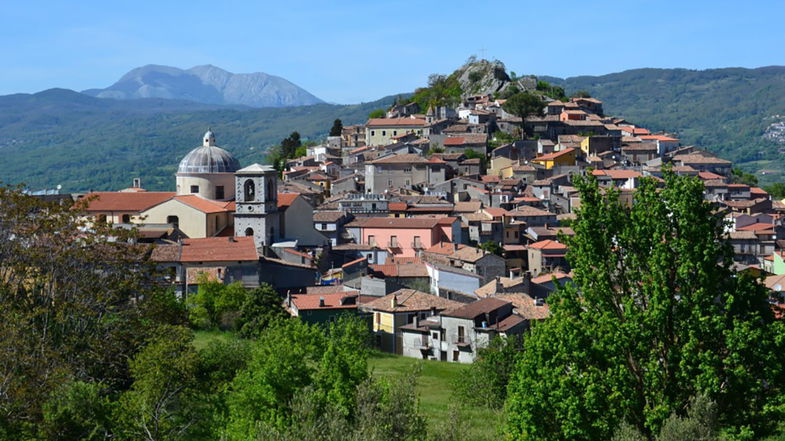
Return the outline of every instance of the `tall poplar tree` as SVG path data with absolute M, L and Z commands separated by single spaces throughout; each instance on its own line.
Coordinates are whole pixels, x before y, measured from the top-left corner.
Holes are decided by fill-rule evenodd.
M 765 433 L 780 416 L 785 360 L 783 324 L 774 320 L 765 288 L 752 278 L 731 271 L 732 250 L 725 238 L 721 212 L 703 198 L 703 185 L 698 179 L 666 173 L 662 189 L 654 179 L 642 179 L 631 207 L 621 201 L 619 191 L 599 187 L 594 177 L 575 179 L 582 196 L 568 256 L 574 272 L 574 283 L 560 289 L 548 299 L 552 317 L 532 330 L 509 388 L 507 429 L 511 439 L 542 440 L 608 440 L 621 423 L 631 424 L 647 436 L 655 433 L 672 412 L 684 414 L 692 397 L 703 395 L 717 403 L 719 423 L 730 434 L 746 432 Z

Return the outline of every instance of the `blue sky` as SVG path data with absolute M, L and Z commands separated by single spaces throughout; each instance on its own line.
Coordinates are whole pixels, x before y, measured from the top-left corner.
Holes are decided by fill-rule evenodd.
M 285 77 L 326 101 L 344 103 L 367 101 L 422 86 L 430 73 L 449 73 L 474 54 L 502 60 L 511 71 L 556 76 L 595 75 L 642 67 L 681 67 L 699 69 L 718 67 L 785 65 L 785 31 L 780 23 L 785 15 L 785 1 L 645 1 L 605 2 L 583 1 L 409 1 L 190 1 L 18 1 L 0 0 L 3 22 L 0 32 L 0 48 L 4 58 L 0 72 L 0 94 L 38 91 L 56 86 L 79 90 L 110 85 L 131 68 L 146 64 L 165 64 L 184 68 L 210 63 L 233 72 L 261 71 Z

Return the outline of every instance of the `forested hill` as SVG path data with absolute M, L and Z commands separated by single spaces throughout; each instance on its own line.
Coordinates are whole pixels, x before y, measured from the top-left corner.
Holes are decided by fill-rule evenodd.
M 201 135 L 210 127 L 216 132 L 218 144 L 235 154 L 243 165 L 263 161 L 265 148 L 278 142 L 296 129 L 304 139 L 325 137 L 336 117 L 342 119 L 346 125 L 364 122 L 371 110 L 390 105 L 395 98 L 388 97 L 369 103 L 354 105 L 319 104 L 308 106 L 252 109 L 247 107 L 211 105 L 164 99 L 117 100 L 96 98 L 65 89 L 52 89 L 40 93 L 0 96 L 0 150 L 3 160 L 0 166 L 0 181 L 13 184 L 26 183 L 31 189 L 52 188 L 61 183 L 65 191 L 83 191 L 91 189 L 120 189 L 129 186 L 133 177 L 141 177 L 144 187 L 151 190 L 173 189 L 176 166 L 182 157 L 201 142 Z
M 677 133 L 685 143 L 703 146 L 735 162 L 744 163 L 748 169 L 783 169 L 779 151 L 785 145 L 766 139 L 763 135 L 772 124 L 785 120 L 785 67 L 773 66 L 753 69 L 731 68 L 702 70 L 672 69 L 637 69 L 600 76 L 582 76 L 563 79 L 544 76 L 539 78 L 565 88 L 568 94 L 583 90 L 604 101 L 606 113 L 624 118 L 654 130 L 665 130 Z

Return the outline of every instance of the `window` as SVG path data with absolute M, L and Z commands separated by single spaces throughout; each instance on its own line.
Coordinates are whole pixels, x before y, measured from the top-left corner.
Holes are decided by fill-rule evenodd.
M 397 131 L 394 130 L 393 132 L 393 136 L 397 136 Z
M 218 186 L 216 187 L 215 198 L 219 200 L 225 198 L 224 186 Z
M 440 329 L 439 338 L 440 341 L 445 341 L 445 333 L 444 329 Z
M 379 312 L 376 312 L 375 315 L 375 321 L 378 326 L 381 322 L 381 316 Z
M 414 236 L 414 240 L 413 242 L 414 248 L 422 248 L 421 240 L 420 236 Z
M 390 247 L 393 248 L 398 248 L 398 245 L 397 236 L 394 235 L 390 237 Z
M 465 330 L 463 326 L 458 326 L 458 343 L 465 343 Z
M 438 340 L 438 333 L 434 332 L 433 334 L 432 332 L 432 337 L 434 340 Z
M 321 230 L 327 230 L 327 224 L 325 223 L 321 223 Z
M 386 136 L 386 131 L 382 131 L 382 136 Z
M 122 223 L 130 223 L 130 216 L 129 214 L 126 214 L 122 215 Z
M 244 200 L 247 201 L 251 201 L 255 200 L 255 185 L 253 181 L 254 180 L 249 179 L 245 181 L 244 186 Z
M 104 214 L 99 214 L 97 218 L 97 222 L 102 223 L 106 223 L 107 219 L 107 216 Z
M 375 136 L 375 131 L 372 130 L 371 132 L 371 136 Z
M 453 353 L 453 360 L 454 362 L 458 362 L 459 360 L 459 352 L 458 350 L 454 350 Z
M 250 237 L 254 235 L 254 231 L 253 229 L 249 227 L 250 228 L 246 228 L 245 232 L 245 236 Z
M 172 215 L 168 216 L 167 217 L 167 223 L 171 225 L 176 228 L 180 227 L 179 226 L 179 220 L 178 216 Z
M 199 186 L 197 185 L 191 185 L 190 187 L 190 191 L 192 194 L 199 193 Z
M 368 241 L 367 239 L 368 245 L 374 246 L 376 245 L 375 236 L 373 235 L 368 235 Z

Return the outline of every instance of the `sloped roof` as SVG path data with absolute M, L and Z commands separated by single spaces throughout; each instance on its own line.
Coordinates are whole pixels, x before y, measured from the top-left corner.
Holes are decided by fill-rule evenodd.
M 420 155 L 409 153 L 404 154 L 400 154 L 387 156 L 385 157 L 368 162 L 370 164 L 400 164 L 423 163 L 431 163 L 426 159 Z
M 177 194 L 174 192 L 95 192 L 87 194 L 84 198 L 95 198 L 89 201 L 86 211 L 119 211 L 140 212 L 173 198 Z
M 422 127 L 427 125 L 426 120 L 413 118 L 405 118 L 375 118 L 369 119 L 365 126 L 369 128 L 374 127 Z
M 441 311 L 460 307 L 464 304 L 455 301 L 411 289 L 402 289 L 376 300 L 365 304 L 363 306 L 370 309 L 385 312 L 401 312 L 426 311 L 434 308 Z
M 576 150 L 573 148 L 568 148 L 563 150 L 543 155 L 532 159 L 532 161 L 543 161 L 552 160 L 573 152 Z
M 545 250 L 566 250 L 567 246 L 557 241 L 551 240 L 543 240 L 530 244 L 529 247 L 530 248 Z
M 257 261 L 259 258 L 253 237 L 213 237 L 209 238 L 183 239 L 182 244 L 172 245 L 163 245 L 155 248 L 152 256 L 152 260 L 168 262 L 174 261 L 185 262 L 214 262 L 237 261 Z
M 209 214 L 224 212 L 230 211 L 227 202 L 213 201 L 197 195 L 182 195 L 174 197 L 174 199 L 187 205 L 204 213 Z
M 511 302 L 501 299 L 493 297 L 486 297 L 458 308 L 447 311 L 441 314 L 444 316 L 468 319 L 474 319 L 479 316 L 489 313 L 510 304 Z

